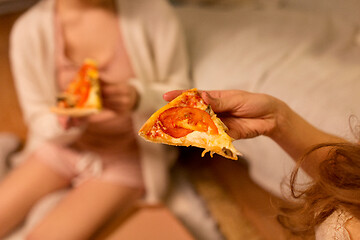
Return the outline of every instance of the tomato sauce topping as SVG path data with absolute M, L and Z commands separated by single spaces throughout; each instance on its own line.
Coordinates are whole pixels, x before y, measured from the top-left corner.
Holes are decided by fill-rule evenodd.
M 75 81 L 71 82 L 67 90 L 67 93 L 74 94 L 77 98 L 77 99 L 76 107 L 83 107 L 86 102 L 88 98 L 91 86 L 91 79 L 89 79 L 88 72 L 91 71 L 96 71 L 96 67 L 92 65 L 88 64 L 84 64 L 79 71 L 76 77 Z
M 165 133 L 175 138 L 183 137 L 190 133 L 194 131 L 207 132 L 210 130 L 210 134 L 218 134 L 217 128 L 210 115 L 206 112 L 202 110 L 196 108 L 188 107 L 173 107 L 168 109 L 161 113 L 159 117 L 159 121 L 161 122 L 160 126 Z
M 197 106 L 199 103 L 203 103 L 203 100 L 199 94 L 193 94 L 195 95 L 190 95 L 192 96 L 185 95 L 179 104 L 180 105 L 182 105 L 188 107 L 193 107 L 193 108 Z

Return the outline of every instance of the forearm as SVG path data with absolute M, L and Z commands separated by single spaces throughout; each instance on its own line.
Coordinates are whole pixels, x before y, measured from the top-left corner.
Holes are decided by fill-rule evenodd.
M 268 136 L 271 138 L 281 147 L 296 161 L 298 160 L 314 146 L 323 143 L 331 143 L 344 142 L 345 140 L 339 137 L 329 134 L 318 129 L 304 119 L 283 102 L 279 102 L 279 108 L 276 126 L 276 129 Z M 317 166 L 326 155 L 329 149 L 328 148 L 324 148 L 311 155 L 303 162 L 302 167 L 306 172 L 312 176 L 314 176 L 314 169 L 317 169 Z

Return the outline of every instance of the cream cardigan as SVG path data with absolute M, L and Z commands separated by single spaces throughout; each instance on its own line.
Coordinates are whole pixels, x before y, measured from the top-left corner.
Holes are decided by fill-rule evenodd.
M 175 89 L 184 89 L 189 87 L 188 62 L 183 33 L 175 14 L 165 0 L 117 0 L 120 21 L 126 47 L 137 78 L 129 80 L 138 90 L 141 97 L 138 108 L 133 114 L 134 128 L 137 131 L 150 115 L 158 108 L 165 104 L 161 94 L 167 91 Z M 26 147 L 24 153 L 28 153 L 39 145 L 43 141 L 51 139 L 68 139 L 73 132 L 64 132 L 59 125 L 56 116 L 49 111 L 50 106 L 55 104 L 57 89 L 55 78 L 54 37 L 54 14 L 55 0 L 42 0 L 21 16 L 14 25 L 11 35 L 10 54 L 14 79 L 20 103 L 29 132 Z M 146 189 L 146 201 L 151 202 L 159 201 L 167 189 L 167 171 L 177 152 L 172 148 L 138 139 L 141 151 L 143 171 Z

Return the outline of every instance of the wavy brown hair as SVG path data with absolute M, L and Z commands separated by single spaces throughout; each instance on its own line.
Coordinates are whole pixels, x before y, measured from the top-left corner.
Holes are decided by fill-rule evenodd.
M 292 173 L 290 179 L 291 196 L 297 200 L 289 206 L 281 207 L 278 217 L 278 221 L 293 234 L 306 238 L 308 237 L 313 238 L 315 227 L 319 225 L 337 209 L 341 208 L 346 210 L 354 216 L 360 219 L 360 145 L 353 143 L 324 143 L 314 147 L 303 156 Z M 324 160 L 320 162 L 318 170 L 318 176 L 304 188 L 300 189 L 301 185 L 297 184 L 298 173 L 302 163 L 308 159 L 310 154 L 325 148 L 329 148 L 328 153 Z

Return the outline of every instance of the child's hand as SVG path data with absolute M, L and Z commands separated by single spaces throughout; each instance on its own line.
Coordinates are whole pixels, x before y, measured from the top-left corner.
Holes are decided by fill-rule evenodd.
M 133 110 L 135 107 L 138 100 L 139 96 L 135 88 L 127 83 L 122 82 L 120 83 L 106 83 L 102 82 L 102 92 L 103 104 L 105 108 L 112 110 L 117 113 L 121 113 Z
M 75 118 L 66 116 L 58 115 L 58 121 L 61 126 L 64 130 L 67 130 L 73 127 L 78 127 L 84 125 L 87 121 L 85 117 L 81 118 L 77 117 Z

